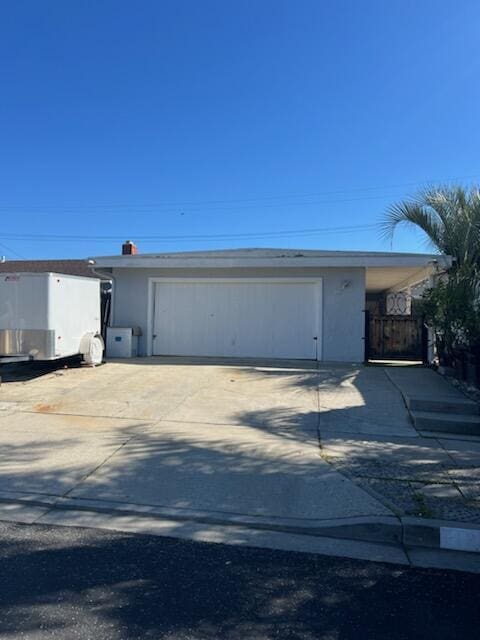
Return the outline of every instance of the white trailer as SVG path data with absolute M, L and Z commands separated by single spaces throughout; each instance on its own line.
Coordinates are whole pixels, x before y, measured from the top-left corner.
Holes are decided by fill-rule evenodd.
M 0 363 L 31 360 L 42 361 L 60 359 L 80 354 L 87 364 L 100 364 L 103 356 L 104 346 L 101 335 L 100 290 L 100 279 L 53 273 L 1 273 L 0 265 Z

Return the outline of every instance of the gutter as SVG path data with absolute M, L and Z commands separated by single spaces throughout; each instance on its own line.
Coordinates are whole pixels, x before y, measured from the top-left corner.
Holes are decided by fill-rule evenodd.
M 95 261 L 91 259 L 86 260 L 86 261 L 91 271 L 101 279 L 106 278 L 112 282 L 111 301 L 110 317 L 110 321 L 109 325 L 114 327 L 114 317 L 115 303 L 114 305 L 115 295 L 116 281 L 113 272 L 113 268 L 111 272 L 103 272 L 94 266 L 95 265 Z

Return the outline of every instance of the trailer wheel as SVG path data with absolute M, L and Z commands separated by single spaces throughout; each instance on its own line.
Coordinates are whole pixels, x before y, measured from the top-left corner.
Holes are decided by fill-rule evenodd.
M 91 334 L 82 338 L 82 358 L 85 363 L 93 366 L 101 364 L 103 359 L 104 343 L 102 337 L 97 334 L 95 335 Z

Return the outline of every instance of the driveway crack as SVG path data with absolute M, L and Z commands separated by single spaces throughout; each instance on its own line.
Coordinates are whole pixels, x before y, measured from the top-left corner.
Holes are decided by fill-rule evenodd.
M 135 438 L 137 434 L 132 434 L 127 440 L 123 442 L 116 448 L 97 465 L 77 481 L 74 486 L 70 487 L 67 491 L 60 495 L 57 500 L 38 517 L 32 522 L 37 522 L 52 511 L 57 508 L 62 499 L 66 498 L 71 492 L 75 490 L 90 477 L 94 474 L 118 453 L 122 449 Z

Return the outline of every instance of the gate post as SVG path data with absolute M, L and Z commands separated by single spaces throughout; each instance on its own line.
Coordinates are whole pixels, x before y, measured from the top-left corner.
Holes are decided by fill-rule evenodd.
M 369 359 L 370 355 L 370 311 L 367 309 L 365 309 L 364 312 L 364 362 L 367 363 Z
M 423 315 L 420 320 L 421 322 L 421 355 L 423 364 L 430 365 L 429 358 L 429 331 L 425 323 L 425 318 Z

